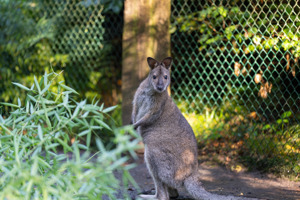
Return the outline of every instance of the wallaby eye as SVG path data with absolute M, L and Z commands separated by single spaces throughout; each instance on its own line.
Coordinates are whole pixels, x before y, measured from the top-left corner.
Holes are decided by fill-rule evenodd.
M 157 78 L 154 74 L 153 77 L 153 79 L 156 79 Z
M 167 79 L 167 75 L 165 75 L 164 78 Z

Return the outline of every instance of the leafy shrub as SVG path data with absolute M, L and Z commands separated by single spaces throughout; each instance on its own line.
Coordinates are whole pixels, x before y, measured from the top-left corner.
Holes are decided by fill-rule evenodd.
M 299 179 L 300 167 L 299 156 L 300 150 L 297 148 L 300 144 L 300 127 L 298 122 L 299 116 L 293 116 L 292 111 L 284 112 L 276 121 L 267 123 L 263 120 L 258 120 L 262 118 L 255 111 L 245 116 L 246 111 L 244 107 L 236 104 L 232 103 L 226 103 L 217 109 L 204 108 L 204 113 L 192 113 L 186 112 L 186 105 L 183 103 L 179 104 L 179 108 L 184 112 L 184 115 L 191 125 L 201 149 L 202 160 L 208 159 L 222 164 L 231 169 L 235 169 L 236 166 L 244 165 L 250 169 L 254 168 L 263 171 L 268 171 L 280 175 L 284 175 L 293 178 Z
M 55 92 L 53 89 L 54 81 L 59 75 L 55 73 L 45 74 L 39 82 L 34 77 L 34 84 L 29 88 L 18 83 L 12 83 L 28 92 L 24 103 L 18 98 L 18 104 L 2 103 L 2 105 L 13 107 L 14 111 L 6 118 L 0 115 L 0 199 L 102 199 L 104 194 L 112 199 L 116 199 L 115 194 L 121 183 L 114 177 L 114 172 L 119 171 L 122 175 L 123 187 L 133 180 L 127 170 L 133 166 L 125 164 L 128 159 L 123 153 L 136 157 L 134 151 L 137 147 L 139 139 L 131 127 L 124 127 L 113 130 L 104 120 L 109 117 L 108 112 L 112 111 L 115 107 L 104 108 L 103 104 L 99 107 L 97 101 L 89 104 L 85 100 L 77 103 L 73 98 L 76 91 L 60 82 Z M 109 130 L 113 135 L 112 139 L 115 144 L 115 148 L 107 149 L 98 133 L 105 129 Z M 94 139 L 99 151 L 92 153 L 90 145 Z

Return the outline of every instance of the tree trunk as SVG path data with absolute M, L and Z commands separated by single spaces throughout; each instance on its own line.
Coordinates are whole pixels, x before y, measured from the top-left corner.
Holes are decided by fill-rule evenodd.
M 122 117 L 123 125 L 127 125 L 131 122 L 132 102 L 134 94 L 141 81 L 146 78 L 149 71 L 149 68 L 146 61 L 147 57 L 152 57 L 161 60 L 170 55 L 170 39 L 169 28 L 170 20 L 171 0 L 125 0 L 124 11 L 124 24 L 123 39 L 122 72 Z

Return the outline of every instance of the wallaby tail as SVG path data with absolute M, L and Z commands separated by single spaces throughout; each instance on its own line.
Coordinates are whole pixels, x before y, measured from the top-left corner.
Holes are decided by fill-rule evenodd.
M 187 191 L 194 199 L 199 200 L 226 200 L 235 199 L 235 197 L 231 196 L 224 196 L 211 193 L 205 190 L 200 181 L 199 176 L 198 174 L 192 174 L 191 176 L 187 178 L 184 182 L 184 185 Z

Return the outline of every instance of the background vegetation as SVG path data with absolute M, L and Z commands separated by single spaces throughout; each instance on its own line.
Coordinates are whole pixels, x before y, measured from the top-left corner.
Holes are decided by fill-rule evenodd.
M 41 1 L 37 0 L 27 1 L 13 1 L 1 0 L 0 7 L 0 13 L 1 17 L 0 24 L 1 29 L 0 36 L 0 100 L 7 102 L 17 102 L 16 96 L 20 96 L 22 91 L 17 90 L 11 86 L 11 81 L 27 84 L 33 81 L 33 75 L 40 76 L 45 71 L 65 71 L 60 79 L 65 81 L 69 85 L 77 90 L 82 98 L 87 97 L 90 101 L 97 95 L 101 96 L 101 100 L 108 106 L 117 104 L 120 100 L 121 59 L 115 59 L 115 57 L 121 57 L 122 50 L 120 45 L 122 36 L 122 15 L 123 1 L 71 1 L 63 4 L 58 1 Z
M 235 165 L 234 161 L 238 161 L 248 167 L 299 177 L 300 156 L 298 151 L 299 139 L 300 104 L 299 97 L 300 85 L 299 78 L 299 46 L 300 38 L 298 17 L 300 9 L 298 1 L 174 1 L 172 5 L 172 51 L 176 67 L 173 71 L 172 94 L 187 117 L 192 123 L 194 130 L 199 136 L 199 143 L 204 148 L 204 152 L 218 156 L 223 155 L 219 160 L 230 167 Z

